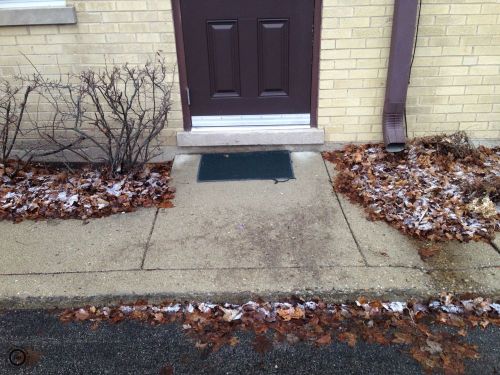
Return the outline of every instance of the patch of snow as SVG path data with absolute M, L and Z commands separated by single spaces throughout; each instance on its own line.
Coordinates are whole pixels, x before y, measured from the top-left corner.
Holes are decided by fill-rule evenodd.
M 111 195 L 118 197 L 120 196 L 122 192 L 122 188 L 125 181 L 123 180 L 121 181 L 116 183 L 110 188 L 106 188 L 106 192 Z
M 496 313 L 500 315 L 500 304 L 496 303 L 492 303 L 491 302 L 490 307 L 496 311 Z
M 171 313 L 175 313 L 181 310 L 181 305 L 179 304 L 174 304 L 176 305 L 172 305 L 165 307 L 164 306 L 161 310 L 164 312 Z
M 210 313 L 212 309 L 216 307 L 216 305 L 215 304 L 207 303 L 202 303 L 198 305 L 198 310 L 203 313 Z
M 305 302 L 305 307 L 310 310 L 316 310 L 317 306 L 317 303 L 312 301 L 309 301 Z
M 8 192 L 8 193 L 4 195 L 4 199 L 8 199 L 17 198 L 19 195 L 17 193 L 13 192 Z
M 407 304 L 404 302 L 399 302 L 395 301 L 397 302 L 384 303 L 382 304 L 385 309 L 389 311 L 400 313 L 403 313 L 404 309 L 408 308 L 407 307 Z
M 443 305 L 445 306 L 441 306 L 441 310 L 446 311 L 444 312 L 455 314 L 459 314 L 463 313 L 463 308 L 453 305 Z
M 121 311 L 125 314 L 130 314 L 134 310 L 132 306 L 120 306 L 120 311 Z
M 67 199 L 65 205 L 66 207 L 70 207 L 74 205 L 73 204 L 78 202 L 79 199 L 79 195 L 77 194 L 73 194 L 75 195 L 72 195 L 68 198 Z

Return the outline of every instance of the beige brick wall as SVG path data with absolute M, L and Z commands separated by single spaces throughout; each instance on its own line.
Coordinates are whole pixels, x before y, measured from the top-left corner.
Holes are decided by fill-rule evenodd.
M 474 139 L 489 140 L 500 140 L 500 3 L 496 0 L 423 0 L 418 41 L 408 96 L 407 116 L 409 136 L 417 136 L 439 132 L 466 130 Z M 382 141 L 382 116 L 389 51 L 394 0 L 324 0 L 321 63 L 320 69 L 319 124 L 325 128 L 327 141 L 337 142 L 350 141 Z
M 169 66 L 174 69 L 177 63 L 175 45 L 174 29 L 172 19 L 171 4 L 170 0 L 67 0 L 68 5 L 74 5 L 77 11 L 78 24 L 72 25 L 63 25 L 0 27 L 0 76 L 10 78 L 20 71 L 24 73 L 32 73 L 32 68 L 22 54 L 26 55 L 40 71 L 48 75 L 71 72 L 79 72 L 90 67 L 101 67 L 106 63 L 129 64 L 143 64 L 149 59 L 154 58 L 155 51 L 161 51 Z M 175 132 L 182 127 L 182 116 L 177 73 L 174 77 L 173 108 L 170 118 L 168 129 L 163 132 L 163 143 L 167 145 L 175 145 Z
M 408 99 L 409 136 L 415 136 L 437 132 L 466 130 L 476 139 L 500 140 L 500 3 L 496 0 L 423 0 L 419 36 Z M 102 66 L 105 62 L 142 64 L 157 51 L 162 51 L 169 64 L 174 67 L 176 63 L 175 43 L 170 0 L 67 0 L 77 8 L 77 25 L 0 27 L 0 76 L 11 77 L 20 69 L 27 74 L 32 69 L 22 55 L 23 53 L 46 74 L 55 74 L 80 71 L 88 67 Z M 382 139 L 381 117 L 384 99 L 394 0 L 324 0 L 321 61 L 320 66 L 319 125 L 325 129 L 327 142 L 361 141 L 378 141 Z M 183 128 L 178 84 L 176 82 L 173 98 L 174 104 L 169 128 L 164 133 L 164 144 L 175 144 L 175 132 Z

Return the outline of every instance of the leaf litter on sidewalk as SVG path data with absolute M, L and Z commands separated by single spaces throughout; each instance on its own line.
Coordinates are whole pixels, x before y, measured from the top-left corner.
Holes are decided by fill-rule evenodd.
M 82 167 L 71 171 L 66 168 L 58 168 L 50 165 L 34 164 L 24 165 L 13 173 L 7 173 L 18 168 L 13 161 L 11 166 L 4 168 L 0 164 L 0 220 L 10 220 L 18 222 L 28 219 L 32 220 L 41 219 L 68 218 L 85 219 L 96 217 L 102 217 L 121 212 L 130 212 L 140 207 L 147 207 L 156 206 L 162 208 L 168 208 L 173 206 L 171 200 L 174 196 L 174 188 L 169 186 L 171 163 L 146 165 L 144 168 L 128 174 L 113 176 L 104 169 L 100 170 L 89 167 Z
M 500 229 L 500 148 L 474 147 L 462 131 L 448 136 L 444 135 L 414 139 L 408 144 L 406 149 L 399 153 L 387 153 L 382 144 L 347 145 L 342 151 L 327 152 L 323 153 L 325 159 L 335 164 L 337 172 L 334 182 L 335 190 L 344 194 L 352 201 L 363 206 L 372 220 L 383 220 L 403 232 L 419 239 L 434 241 L 458 240 L 464 242 L 472 240 L 491 240 Z
M 318 299 L 307 301 L 295 297 L 286 302 L 250 301 L 244 304 L 180 303 L 173 301 L 160 304 L 150 304 L 146 301 L 139 301 L 135 303 L 101 307 L 91 306 L 65 310 L 58 316 L 61 322 L 91 322 L 91 329 L 97 329 L 102 322 L 114 324 L 129 320 L 141 321 L 153 325 L 173 323 L 181 324 L 184 330 L 193 340 L 196 347 L 201 350 L 216 351 L 225 346 L 235 346 L 240 343 L 235 333 L 239 331 L 253 332 L 255 336 L 254 351 L 263 354 L 279 343 L 292 345 L 302 341 L 317 346 L 329 345 L 335 342 L 344 343 L 350 347 L 355 347 L 359 341 L 386 346 L 399 345 L 427 371 L 443 371 L 447 374 L 464 374 L 466 360 L 475 360 L 481 357 L 477 347 L 468 343 L 466 337 L 470 329 L 484 329 L 489 326 L 500 326 L 500 304 L 483 297 L 458 298 L 444 292 L 439 298 L 424 301 L 412 300 L 405 302 L 396 301 L 386 302 L 359 297 L 354 303 L 330 304 Z

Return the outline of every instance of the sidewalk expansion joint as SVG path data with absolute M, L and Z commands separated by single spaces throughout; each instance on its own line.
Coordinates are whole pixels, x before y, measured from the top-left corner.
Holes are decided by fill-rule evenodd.
M 332 190 L 333 195 L 337 201 L 338 204 L 340 208 L 345 221 L 348 227 L 352 237 L 361 256 L 366 266 L 369 266 L 369 264 L 366 257 L 364 253 L 362 252 L 361 247 L 353 231 L 343 207 L 333 186 L 333 181 L 325 161 L 323 158 L 323 161 L 327 175 L 328 175 L 328 179 L 330 183 L 330 187 Z
M 499 265 L 469 267 L 449 268 L 426 268 L 418 266 L 390 265 L 340 265 L 322 266 L 318 265 L 313 267 L 309 266 L 305 267 L 301 266 L 253 267 L 215 267 L 193 268 L 145 268 L 140 271 L 198 271 L 202 270 L 207 271 L 228 270 L 247 270 L 251 271 L 272 270 L 284 270 L 297 269 L 310 270 L 317 269 L 321 270 L 338 269 L 399 269 L 419 271 L 423 273 L 428 273 L 438 271 L 469 271 L 489 269 L 496 269 L 500 267 Z
M 157 208 L 155 214 L 151 228 L 144 250 L 141 262 L 140 269 L 144 269 L 144 266 L 147 253 L 148 249 L 149 249 L 150 243 L 155 226 L 157 219 L 159 211 L 159 208 Z

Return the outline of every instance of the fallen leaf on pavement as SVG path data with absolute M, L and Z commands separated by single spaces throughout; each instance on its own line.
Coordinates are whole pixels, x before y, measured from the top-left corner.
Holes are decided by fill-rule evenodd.
M 117 323 L 127 319 L 157 325 L 179 322 L 187 335 L 192 338 L 197 349 L 215 352 L 224 346 L 235 346 L 240 344 L 236 334 L 239 330 L 255 333 L 254 349 L 261 354 L 273 349 L 273 344 L 286 342 L 291 345 L 301 342 L 311 343 L 317 346 L 329 345 L 335 338 L 353 348 L 359 340 L 372 344 L 387 345 L 404 345 L 409 354 L 427 371 L 461 374 L 465 371 L 464 361 L 478 359 L 478 348 L 467 343 L 465 338 L 469 330 L 486 327 L 490 325 L 500 326 L 500 305 L 488 298 L 474 296 L 461 299 L 449 293 L 441 293 L 437 298 L 425 301 L 411 300 L 406 302 L 370 300 L 366 297 L 360 297 L 354 303 L 329 304 L 319 300 L 307 301 L 297 298 L 287 302 L 249 302 L 243 305 L 202 303 L 178 303 L 170 301 L 155 306 L 143 300 L 129 305 L 79 308 L 66 310 L 60 313 L 61 322 L 82 321 L 92 322 L 92 326 L 102 322 Z M 446 326 L 446 330 L 440 329 L 440 325 Z
M 316 340 L 316 343 L 319 345 L 329 345 L 332 341 L 332 339 L 331 334 L 325 334 Z
M 240 319 L 242 315 L 242 311 L 241 311 L 237 309 L 230 309 L 222 308 L 221 306 L 221 310 L 222 310 L 224 314 L 223 317 L 224 321 L 229 322 Z
M 439 245 L 433 244 L 434 245 L 429 245 L 423 246 L 418 249 L 418 252 L 423 261 L 434 256 L 438 254 L 442 249 Z
M 170 201 L 162 201 L 164 202 L 160 202 L 158 205 L 159 208 L 170 208 L 174 207 L 173 203 Z
M 350 332 L 343 332 L 338 335 L 338 339 L 342 342 L 343 342 L 347 343 L 350 347 L 354 347 L 356 344 L 357 340 L 357 336 L 354 334 Z
M 262 354 L 263 354 L 271 350 L 273 346 L 271 341 L 268 339 L 263 335 L 257 335 L 254 341 L 254 348 L 257 353 Z
M 90 315 L 85 309 L 81 308 L 75 312 L 75 316 L 76 320 L 83 321 L 88 319 Z

